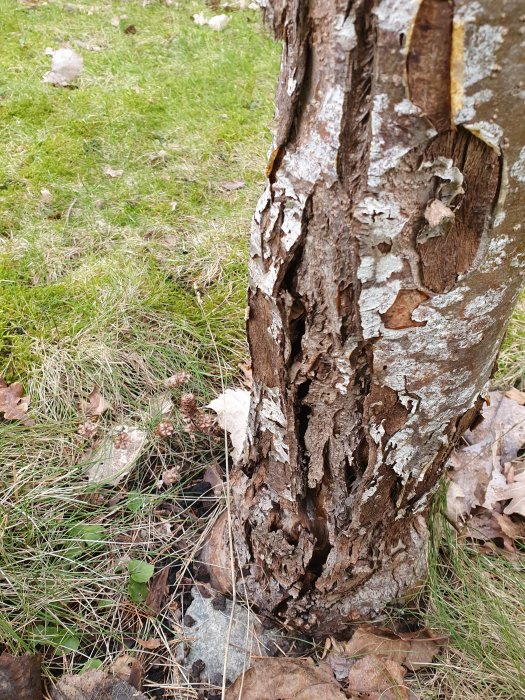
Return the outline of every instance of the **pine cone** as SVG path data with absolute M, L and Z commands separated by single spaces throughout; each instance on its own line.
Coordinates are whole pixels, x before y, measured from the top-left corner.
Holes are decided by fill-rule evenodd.
M 195 397 L 192 393 L 185 393 L 181 396 L 180 403 L 180 411 L 183 418 L 188 418 L 192 419 L 195 415 L 197 411 L 197 405 Z
M 188 382 L 191 378 L 190 374 L 184 371 L 179 371 L 172 376 L 165 380 L 164 385 L 168 388 L 177 388 L 183 385 Z
M 171 421 L 165 420 L 160 421 L 156 427 L 155 432 L 156 435 L 162 438 L 166 438 L 170 436 L 174 433 L 174 427 Z
M 81 424 L 80 424 L 77 430 L 77 434 L 86 439 L 90 439 L 94 437 L 98 429 L 97 424 L 88 420 Z
M 221 436 L 223 432 L 219 425 L 215 416 L 205 413 L 200 413 L 194 417 L 193 422 L 196 430 L 202 433 L 215 437 Z
M 128 433 L 123 431 L 116 435 L 113 439 L 113 445 L 115 449 L 125 449 L 128 447 L 130 440 Z

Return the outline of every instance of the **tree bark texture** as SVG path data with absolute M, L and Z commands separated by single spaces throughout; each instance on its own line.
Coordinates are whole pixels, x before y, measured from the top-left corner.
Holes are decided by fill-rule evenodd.
M 267 185 L 257 207 L 252 228 L 248 328 L 254 382 L 246 451 L 232 475 L 234 540 L 239 592 L 261 611 L 270 613 L 294 629 L 315 634 L 344 633 L 353 621 L 372 617 L 420 584 L 426 568 L 427 516 L 430 501 L 454 444 L 479 412 L 509 317 L 522 285 L 525 251 L 521 219 L 525 180 L 524 120 L 525 74 L 525 8 L 520 0 L 274 0 L 266 10 L 283 45 L 275 138 L 267 169 Z

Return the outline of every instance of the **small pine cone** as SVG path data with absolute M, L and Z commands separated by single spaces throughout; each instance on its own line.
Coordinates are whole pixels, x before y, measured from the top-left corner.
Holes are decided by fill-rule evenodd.
M 188 382 L 191 378 L 190 374 L 184 371 L 179 371 L 172 376 L 165 380 L 164 384 L 168 388 L 177 388 L 183 385 Z
M 211 436 L 218 436 L 222 434 L 222 430 L 218 424 L 216 417 L 209 414 L 201 413 L 195 416 L 193 422 L 197 431 Z
M 113 445 L 115 449 L 125 449 L 128 447 L 130 440 L 128 433 L 123 431 L 116 435 L 113 439 Z
M 94 437 L 98 429 L 97 424 L 93 422 L 88 420 L 81 424 L 79 426 L 77 430 L 77 434 L 86 439 L 90 439 Z
M 197 405 L 195 397 L 192 393 L 185 393 L 181 396 L 180 403 L 180 411 L 183 419 L 193 419 L 193 418 L 197 412 Z
M 162 438 L 166 438 L 170 436 L 174 433 L 174 427 L 171 421 L 165 420 L 160 421 L 156 427 L 155 432 L 156 435 Z

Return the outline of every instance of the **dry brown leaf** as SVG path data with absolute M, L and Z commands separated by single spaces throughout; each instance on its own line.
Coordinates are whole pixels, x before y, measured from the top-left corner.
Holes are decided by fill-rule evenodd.
M 89 394 L 87 403 L 84 403 L 84 407 L 86 414 L 90 417 L 99 417 L 105 412 L 112 409 L 111 404 L 105 400 L 97 387 L 95 387 Z
M 160 639 L 156 638 L 152 638 L 145 640 L 139 638 L 137 641 L 139 645 L 143 648 L 147 650 L 154 650 L 160 647 L 162 643 Z
M 121 700 L 146 700 L 145 696 L 138 690 L 128 683 L 114 676 L 99 670 L 90 670 L 80 675 L 63 675 L 52 692 L 52 700 L 113 700 L 117 698 Z
M 29 397 L 24 395 L 23 385 L 17 381 L 8 386 L 4 380 L 0 379 L 0 414 L 3 413 L 5 420 L 19 420 L 24 424 L 29 426 L 34 425 L 34 421 L 27 416 L 29 401 Z
M 326 666 L 316 667 L 310 659 L 272 658 L 266 658 L 258 661 L 228 688 L 225 695 L 226 700 L 238 700 L 239 696 L 244 700 L 300 700 L 343 700 L 347 697 Z
M 160 611 L 164 600 L 169 592 L 168 582 L 169 570 L 170 572 L 169 566 L 167 566 L 156 574 L 153 577 L 149 585 L 149 590 L 147 598 L 145 602 L 145 607 L 151 615 L 157 615 Z
M 490 405 L 484 407 L 482 412 L 483 420 L 473 430 L 466 433 L 470 443 L 479 442 L 487 438 L 492 442 L 499 439 L 501 443 L 501 448 L 500 452 L 502 464 L 509 462 L 516 458 L 519 451 L 525 442 L 525 407 L 520 405 L 515 401 L 508 398 L 501 391 L 490 392 Z
M 525 517 L 525 470 L 515 476 L 513 481 L 498 491 L 498 500 L 505 501 L 510 499 L 510 503 L 504 508 L 503 513 L 507 515 L 517 514 Z
M 513 543 L 513 538 L 506 533 L 513 531 L 513 522 L 508 515 L 502 515 L 494 511 L 477 507 L 467 522 L 466 533 L 471 539 L 486 542 L 490 540 L 502 539 L 505 549 L 511 551 L 515 550 Z
M 525 441 L 525 407 L 500 392 L 490 392 L 490 405 L 485 407 L 482 414 L 483 420 L 472 430 L 465 433 L 467 446 L 455 451 L 450 460 L 451 472 L 449 490 L 447 496 L 448 515 L 454 522 L 459 523 L 467 519 L 473 510 L 480 506 L 489 510 L 498 509 L 497 502 L 501 499 L 500 492 L 508 486 L 505 474 L 506 465 L 514 460 Z
M 519 523 L 515 522 L 507 515 L 494 512 L 493 515 L 500 527 L 503 533 L 512 540 L 525 539 L 525 522 L 521 521 Z
M 134 657 L 128 654 L 120 654 L 115 660 L 111 668 L 113 675 L 138 690 L 141 690 L 144 671 L 141 661 L 138 657 Z
M 368 655 L 356 661 L 348 676 L 348 689 L 351 698 L 357 697 L 361 700 L 409 700 L 409 692 L 403 682 L 406 671 L 400 664 L 390 659 L 385 659 L 372 655 Z
M 505 392 L 505 396 L 521 405 L 525 405 L 525 392 L 521 391 L 514 387 Z
M 348 677 L 350 671 L 356 660 L 345 656 L 334 654 L 328 654 L 324 661 L 330 668 L 338 681 L 342 681 Z
M 212 488 L 214 495 L 219 496 L 221 495 L 224 489 L 223 476 L 219 466 L 217 463 L 211 463 L 206 469 L 203 476 L 203 480 L 210 484 Z
M 408 633 L 396 633 L 386 628 L 376 627 L 372 625 L 364 624 L 359 627 L 349 642 L 333 642 L 334 650 L 348 656 L 361 656 L 372 655 L 390 659 L 405 666 L 411 671 L 430 664 L 445 642 L 446 638 L 426 629 Z
M 22 700 L 42 700 L 42 693 L 40 669 L 40 657 L 27 654 L 16 657 L 4 652 L 0 656 L 0 699 L 5 700 L 11 699 Z

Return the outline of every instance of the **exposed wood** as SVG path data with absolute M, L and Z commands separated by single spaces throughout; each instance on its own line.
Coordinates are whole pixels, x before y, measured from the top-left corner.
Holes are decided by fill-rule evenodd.
M 350 622 L 375 616 L 388 603 L 417 589 L 425 574 L 428 506 L 452 448 L 479 411 L 507 322 L 522 284 L 525 251 L 519 208 L 525 186 L 525 154 L 521 80 L 525 73 L 520 0 L 501 1 L 395 0 L 277 0 L 268 7 L 279 36 L 285 41 L 277 105 L 277 127 L 266 189 L 259 202 L 252 229 L 248 329 L 254 380 L 247 449 L 232 475 L 234 539 L 239 592 L 261 611 L 275 615 L 293 628 L 318 634 L 347 632 Z

